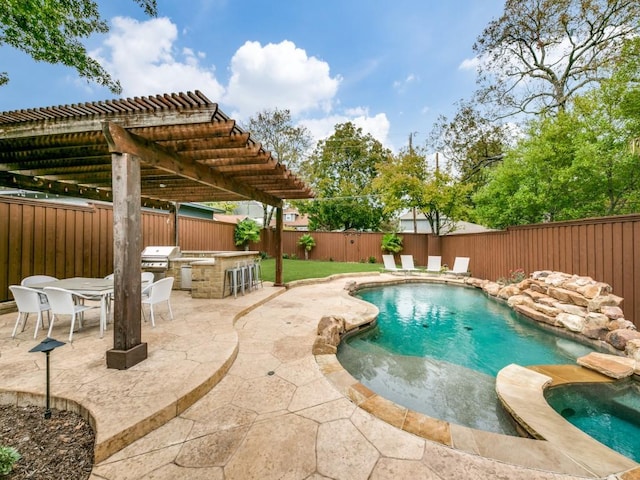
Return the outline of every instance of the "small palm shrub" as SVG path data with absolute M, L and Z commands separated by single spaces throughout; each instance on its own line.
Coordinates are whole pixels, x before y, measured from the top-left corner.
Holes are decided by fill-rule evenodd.
M 305 254 L 305 260 L 308 260 L 308 255 L 311 250 L 316 246 L 315 240 L 313 238 L 310 234 L 303 234 L 298 240 L 298 245 L 303 247 Z
M 381 247 L 383 251 L 395 254 L 401 252 L 403 248 L 402 237 L 394 233 L 386 233 L 382 239 L 382 243 Z

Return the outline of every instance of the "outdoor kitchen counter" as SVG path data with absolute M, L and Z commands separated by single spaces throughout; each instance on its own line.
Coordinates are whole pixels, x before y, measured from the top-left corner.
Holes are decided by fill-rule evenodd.
M 192 278 L 191 293 L 193 298 L 222 298 L 230 294 L 229 289 L 225 289 L 225 273 L 228 268 L 236 267 L 238 262 L 253 261 L 259 257 L 259 251 L 228 251 L 226 252 L 202 252 L 207 254 L 207 257 L 194 259 L 190 263 L 192 270 Z M 189 252 L 190 256 L 195 252 Z

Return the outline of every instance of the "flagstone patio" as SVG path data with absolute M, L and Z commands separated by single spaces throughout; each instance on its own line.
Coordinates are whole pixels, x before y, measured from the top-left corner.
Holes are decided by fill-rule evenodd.
M 99 339 L 96 310 L 88 315 L 89 326 L 74 335 L 74 341 L 51 353 L 53 407 L 74 409 L 91 419 L 96 431 L 96 460 L 91 479 L 354 479 L 413 478 L 436 479 L 552 479 L 597 478 L 587 467 L 575 463 L 547 442 L 473 432 L 450 426 L 457 433 L 449 446 L 384 422 L 384 412 L 359 407 L 330 376 L 341 369 L 328 354 L 316 357 L 311 353 L 319 320 L 327 314 L 367 318 L 376 313 L 374 307 L 349 297 L 344 287 L 350 279 L 341 278 L 287 289 L 268 286 L 235 299 L 192 299 L 188 292 L 176 291 L 172 294 L 174 321 L 160 308 L 155 329 L 145 323 L 142 340 L 148 342 L 149 358 L 126 371 L 106 369 L 105 353 L 112 345 L 111 331 Z M 27 352 L 45 336 L 33 340 L 32 324 L 14 339 L 10 337 L 16 313 L 0 314 L 0 403 L 42 403 L 45 383 L 44 355 Z M 54 326 L 54 338 L 65 338 L 69 323 L 62 321 Z M 383 281 L 387 275 L 372 275 L 362 281 Z M 619 478 L 639 478 L 637 469 Z

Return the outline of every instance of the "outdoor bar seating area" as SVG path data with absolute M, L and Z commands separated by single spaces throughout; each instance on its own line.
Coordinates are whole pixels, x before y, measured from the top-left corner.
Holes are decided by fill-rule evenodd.
M 167 268 L 163 275 L 174 277 L 174 290 L 190 290 L 193 298 L 213 298 L 220 299 L 232 295 L 237 298 L 238 293 L 245 294 L 262 285 L 259 251 L 183 251 L 169 260 Z
M 148 246 L 142 251 L 141 267 L 143 271 L 153 275 L 156 281 L 167 276 L 174 278 L 173 288 L 177 290 L 190 290 L 195 298 L 223 298 L 230 295 L 244 294 L 262 284 L 258 251 L 182 251 L 178 246 Z

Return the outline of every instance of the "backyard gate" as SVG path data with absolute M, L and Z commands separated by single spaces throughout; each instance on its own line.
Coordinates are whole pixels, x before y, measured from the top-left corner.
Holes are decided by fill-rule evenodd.
M 361 232 L 344 232 L 344 240 L 345 246 L 344 248 L 347 262 L 358 262 L 361 260 L 360 249 Z

